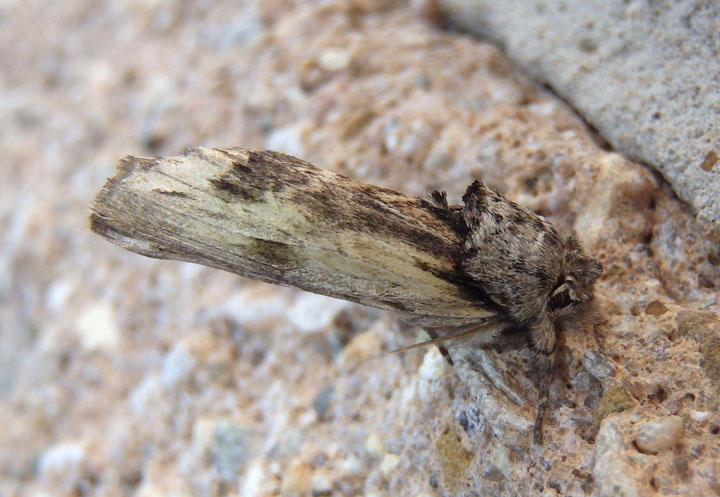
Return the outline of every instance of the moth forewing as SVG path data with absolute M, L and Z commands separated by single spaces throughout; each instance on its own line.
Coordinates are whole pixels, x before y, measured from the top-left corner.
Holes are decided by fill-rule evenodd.
M 497 314 L 466 285 L 459 267 L 463 237 L 432 203 L 356 181 L 286 155 L 267 151 L 196 148 L 179 157 L 152 159 L 129 157 L 120 162 L 117 175 L 108 181 L 92 204 L 91 229 L 127 249 L 152 257 L 186 260 L 230 271 L 255 279 L 282 284 L 375 307 L 401 311 L 417 325 L 436 326 L 475 324 Z

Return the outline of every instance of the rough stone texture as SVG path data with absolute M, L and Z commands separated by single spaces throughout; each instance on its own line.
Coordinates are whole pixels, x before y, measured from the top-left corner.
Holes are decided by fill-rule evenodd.
M 534 77 L 549 85 L 582 114 L 617 151 L 655 167 L 670 183 L 677 193 L 720 230 L 720 89 L 720 3 L 691 0 L 650 2 L 642 0 L 616 0 L 601 2 L 587 2 L 580 0 L 548 0 L 510 3 L 484 0 L 438 0 L 448 14 L 462 28 L 481 34 L 499 42 L 508 55 Z
M 647 170 L 604 148 L 566 105 L 522 77 L 494 46 L 437 27 L 428 4 L 379 1 L 146 2 L 104 3 L 74 0 L 66 2 L 4 2 L 0 8 L 0 149 L 3 153 L 0 189 L 0 315 L 0 496 L 317 495 L 419 496 L 522 495 L 720 495 L 719 316 L 720 253 L 710 231 Z M 124 154 L 172 154 L 189 145 L 237 145 L 285 149 L 321 166 L 412 194 L 441 186 L 455 202 L 472 178 L 481 178 L 549 218 L 565 233 L 576 230 L 585 247 L 605 264 L 594 313 L 566 328 L 543 447 L 533 446 L 531 430 L 538 398 L 526 349 L 478 350 L 449 367 L 435 349 L 383 355 L 424 335 L 387 313 L 245 280 L 210 269 L 144 258 L 124 252 L 88 232 L 88 201 Z M 683 430 L 676 444 L 655 454 L 642 454 L 634 443 L 642 423 L 669 416 L 681 418 Z

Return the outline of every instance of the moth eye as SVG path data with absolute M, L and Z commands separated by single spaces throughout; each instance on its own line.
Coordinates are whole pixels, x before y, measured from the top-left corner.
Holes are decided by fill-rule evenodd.
M 584 299 L 578 297 L 576 290 L 577 282 L 576 277 L 569 273 L 556 287 L 551 294 L 548 304 L 548 307 L 552 310 L 564 308 L 578 303 Z
M 566 288 L 562 291 L 557 291 L 552 294 L 550 298 L 548 303 L 548 307 L 553 310 L 563 308 L 568 306 L 573 303 L 570 295 L 569 289 Z
M 548 307 L 552 310 L 566 307 L 572 303 L 571 294 L 571 287 L 570 283 L 567 278 L 555 288 L 551 295 L 548 303 Z

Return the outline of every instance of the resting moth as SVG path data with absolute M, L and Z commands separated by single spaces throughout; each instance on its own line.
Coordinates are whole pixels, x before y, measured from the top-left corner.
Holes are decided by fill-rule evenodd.
M 549 221 L 475 180 L 462 196 L 463 206 L 449 206 L 444 192 L 432 192 L 427 199 L 408 196 L 327 171 L 285 154 L 236 148 L 194 148 L 177 157 L 159 158 L 126 157 L 119 163 L 115 177 L 109 179 L 92 204 L 91 229 L 119 246 L 150 257 L 185 260 L 233 272 L 254 279 L 289 286 L 378 308 L 396 310 L 406 322 L 425 328 L 436 343 L 473 334 L 488 333 L 486 343 L 511 330 L 526 333 L 540 374 L 540 401 L 533 439 L 541 444 L 543 420 L 554 362 L 558 321 L 574 313 L 576 306 L 592 299 L 594 282 L 603 271 L 599 262 L 585 254 L 575 237 L 561 238 Z

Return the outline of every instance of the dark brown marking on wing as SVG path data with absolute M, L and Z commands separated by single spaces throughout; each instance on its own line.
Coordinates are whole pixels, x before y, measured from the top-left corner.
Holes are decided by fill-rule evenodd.
M 159 194 L 168 196 L 172 196 L 184 198 L 189 198 L 189 195 L 187 193 L 178 191 L 168 190 L 157 188 L 156 188 L 152 190 L 152 191 Z

